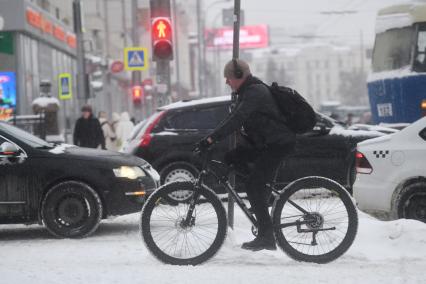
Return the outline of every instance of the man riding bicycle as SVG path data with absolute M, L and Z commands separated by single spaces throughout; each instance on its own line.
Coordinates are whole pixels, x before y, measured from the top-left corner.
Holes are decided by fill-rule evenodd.
M 247 143 L 238 143 L 237 147 L 225 155 L 225 163 L 234 165 L 239 172 L 248 172 L 248 177 L 244 181 L 245 190 L 258 224 L 258 235 L 253 241 L 243 243 L 242 248 L 254 251 L 265 249 L 270 250 L 275 250 L 276 246 L 273 233 L 272 223 L 268 209 L 268 200 L 270 193 L 266 187 L 266 183 L 272 180 L 274 171 L 279 165 L 283 158 L 294 150 L 295 140 L 295 134 L 285 124 L 274 99 L 267 86 L 259 79 L 251 75 L 249 66 L 244 60 L 234 59 L 225 64 L 224 75 L 226 82 L 237 95 L 237 104 L 227 118 L 221 122 L 217 128 L 206 138 L 199 143 L 203 147 L 207 147 L 238 130 L 243 138 Z M 253 166 L 249 169 L 247 164 L 252 162 Z

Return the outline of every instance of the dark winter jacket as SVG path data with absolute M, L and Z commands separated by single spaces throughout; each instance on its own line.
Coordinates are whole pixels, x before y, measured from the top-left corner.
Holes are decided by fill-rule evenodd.
M 91 116 L 87 119 L 81 117 L 77 120 L 74 131 L 74 144 L 78 146 L 92 148 L 96 148 L 101 145 L 104 150 L 105 148 L 105 139 L 98 119 Z
M 233 132 L 239 130 L 243 127 L 244 132 L 249 141 L 258 149 L 262 149 L 270 145 L 286 145 L 295 143 L 295 135 L 282 121 L 281 115 L 272 95 L 266 85 L 261 81 L 253 76 L 249 76 L 240 87 L 237 91 L 238 97 L 237 104 L 235 108 L 225 120 L 221 122 L 210 137 L 214 140 L 221 140 Z

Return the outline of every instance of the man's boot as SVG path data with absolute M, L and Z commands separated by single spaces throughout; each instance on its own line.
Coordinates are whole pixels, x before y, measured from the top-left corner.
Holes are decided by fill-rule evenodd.
M 257 251 L 265 249 L 268 250 L 276 250 L 275 238 L 274 237 L 272 231 L 262 235 L 257 236 L 253 241 L 243 243 L 241 248 L 244 249 L 253 251 Z

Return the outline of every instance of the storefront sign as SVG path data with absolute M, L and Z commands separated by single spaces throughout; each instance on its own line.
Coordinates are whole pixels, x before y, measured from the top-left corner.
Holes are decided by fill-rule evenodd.
M 76 48 L 76 36 L 73 34 L 68 33 L 67 36 L 67 43 L 70 47 L 75 48 Z
M 53 26 L 52 22 L 42 17 L 41 28 L 41 29 L 44 33 L 51 34 L 53 33 Z
M 242 49 L 263 48 L 268 47 L 268 27 L 265 25 L 258 25 L 256 26 L 242 26 L 240 29 L 240 48 Z M 207 29 L 205 32 L 205 38 L 206 46 L 209 48 L 232 49 L 233 43 L 233 28 L 221 28 L 219 29 Z
M 58 25 L 54 25 L 53 32 L 54 37 L 61 41 L 65 42 L 66 40 L 66 35 L 64 29 Z
M 58 95 L 59 99 L 63 100 L 67 100 L 72 99 L 72 87 L 71 74 L 67 73 L 63 73 L 59 75 L 59 79 L 58 86 L 59 93 Z
M 58 40 L 65 43 L 72 48 L 76 48 L 76 38 L 74 34 L 65 31 L 59 24 L 55 24 L 41 13 L 27 6 L 26 13 L 26 17 L 28 24 L 46 34 L 50 34 L 51 35 Z
M 9 118 L 13 115 L 13 111 L 16 106 L 16 76 L 15 72 L 0 72 L 0 120 L 4 120 Z
M 41 20 L 42 18 L 41 13 L 38 12 L 28 7 L 26 11 L 26 14 L 27 22 L 34 27 L 38 29 L 41 29 Z

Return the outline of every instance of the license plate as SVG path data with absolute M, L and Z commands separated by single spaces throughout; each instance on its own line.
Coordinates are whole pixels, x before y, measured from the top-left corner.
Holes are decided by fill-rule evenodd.
M 392 104 L 390 103 L 385 103 L 383 104 L 378 104 L 377 106 L 378 112 L 378 116 L 381 117 L 388 117 L 393 115 L 392 108 Z

